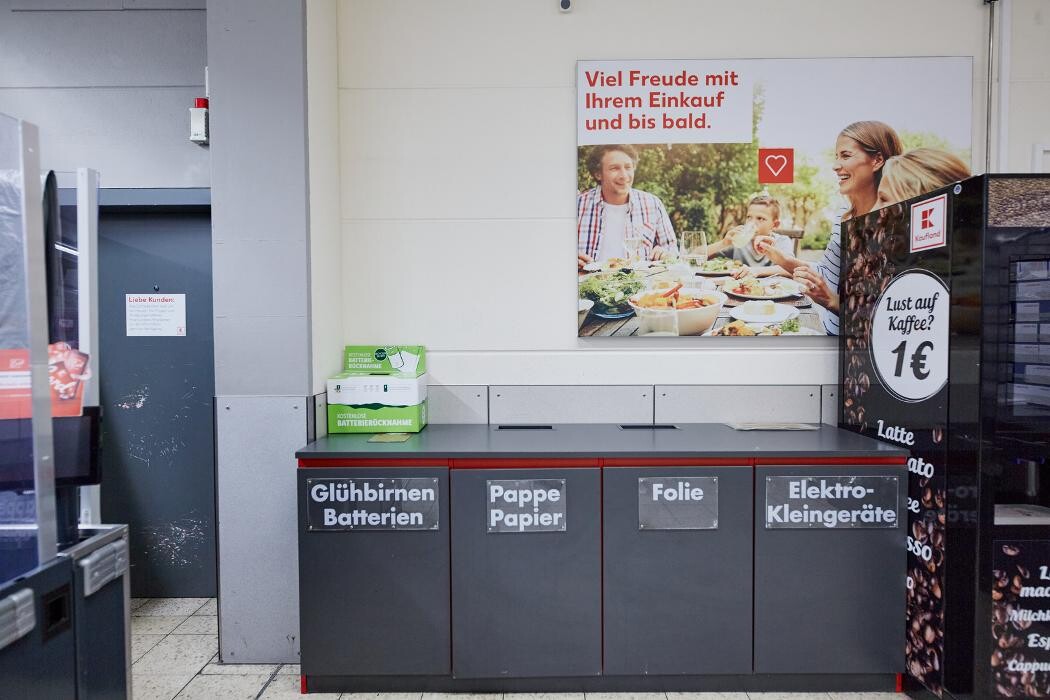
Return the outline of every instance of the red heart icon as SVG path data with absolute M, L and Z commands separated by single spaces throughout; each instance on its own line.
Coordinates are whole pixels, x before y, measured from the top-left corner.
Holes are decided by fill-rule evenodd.
M 793 149 L 787 148 L 759 148 L 758 153 L 758 182 L 764 184 L 789 184 L 793 182 L 794 171 L 793 164 Z
M 788 160 L 786 156 L 780 155 L 768 155 L 764 160 L 765 165 L 774 176 L 779 176 L 781 172 L 787 164 Z

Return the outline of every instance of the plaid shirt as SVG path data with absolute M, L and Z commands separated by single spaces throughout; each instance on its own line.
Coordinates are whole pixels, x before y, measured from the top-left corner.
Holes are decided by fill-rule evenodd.
M 651 255 L 652 248 L 661 247 L 665 254 L 678 254 L 676 237 L 672 225 L 665 208 L 659 198 L 652 194 L 632 188 L 629 193 L 627 220 L 632 229 L 641 233 L 644 244 Z M 578 227 L 578 253 L 595 258 L 601 245 L 604 203 L 599 186 L 578 194 L 577 203 Z

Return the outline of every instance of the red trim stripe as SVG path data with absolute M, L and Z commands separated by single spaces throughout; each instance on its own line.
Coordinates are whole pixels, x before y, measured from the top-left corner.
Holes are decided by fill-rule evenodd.
M 307 683 L 307 677 L 305 674 L 301 674 L 300 679 L 300 694 L 308 694 Z
M 543 458 L 537 459 L 519 458 L 472 459 L 450 459 L 450 468 L 455 469 L 533 469 L 556 468 L 599 468 L 602 461 L 598 458 Z
M 300 458 L 298 462 L 298 468 L 327 468 L 350 467 L 445 467 L 449 465 L 449 460 L 430 458 L 335 458 Z
M 674 466 L 726 466 L 735 467 L 739 466 L 748 467 L 753 465 L 753 459 L 742 458 L 716 459 L 712 458 L 606 458 L 601 461 L 603 467 L 651 467 Z
M 903 465 L 907 463 L 907 456 L 897 456 L 893 457 L 846 457 L 840 458 L 822 457 L 800 458 L 759 458 L 754 461 L 756 466 L 784 465 L 813 466 L 843 466 L 847 467 L 873 465 Z

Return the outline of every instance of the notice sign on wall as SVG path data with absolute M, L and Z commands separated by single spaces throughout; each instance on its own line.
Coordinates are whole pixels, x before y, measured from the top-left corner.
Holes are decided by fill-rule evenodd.
M 176 294 L 144 293 L 146 294 L 126 294 L 126 336 L 186 336 L 186 294 Z
M 898 528 L 899 479 L 895 476 L 820 476 L 766 477 L 765 529 L 799 529 L 814 528 L 851 529 Z
M 486 504 L 487 532 L 496 534 L 515 533 L 566 532 L 566 479 L 534 479 L 530 480 L 486 480 Z
M 307 504 L 308 530 L 315 531 L 439 530 L 439 480 L 435 478 L 406 478 L 374 479 L 343 478 L 339 479 L 308 479 L 307 484 Z
M 638 481 L 638 513 L 640 530 L 673 530 L 718 529 L 718 477 L 640 477 Z

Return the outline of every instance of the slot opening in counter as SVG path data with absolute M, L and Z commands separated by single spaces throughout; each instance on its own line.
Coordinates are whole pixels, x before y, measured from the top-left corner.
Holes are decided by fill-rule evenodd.
M 507 424 L 503 425 L 499 425 L 495 428 L 498 430 L 552 430 L 555 428 L 551 425 L 513 424 Z
M 680 428 L 676 425 L 668 424 L 620 424 L 619 427 L 622 430 L 676 430 Z

